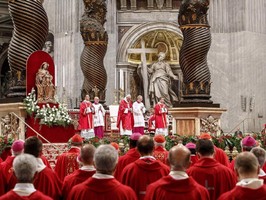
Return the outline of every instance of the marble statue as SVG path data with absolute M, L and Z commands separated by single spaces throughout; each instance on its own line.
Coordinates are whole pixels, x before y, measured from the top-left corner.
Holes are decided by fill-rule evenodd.
M 165 99 L 165 103 L 167 107 L 171 107 L 173 106 L 172 102 L 177 102 L 178 98 L 174 91 L 171 88 L 171 78 L 175 80 L 178 80 L 178 76 L 174 75 L 169 64 L 168 63 L 164 61 L 165 57 L 165 53 L 161 52 L 158 55 L 158 61 L 154 63 L 151 67 L 147 68 L 149 75 L 150 73 L 149 86 L 149 94 L 151 99 L 154 103 L 154 105 L 159 102 L 160 98 L 164 98 Z

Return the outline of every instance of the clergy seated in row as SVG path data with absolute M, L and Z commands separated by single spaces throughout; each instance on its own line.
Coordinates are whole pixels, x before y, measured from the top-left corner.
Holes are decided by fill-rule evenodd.
M 183 200 L 210 200 L 209 194 L 206 188 L 197 183 L 193 178 L 188 176 L 186 172 L 187 169 L 190 165 L 190 152 L 184 145 L 178 145 L 171 148 L 169 152 L 169 162 L 171 169 L 170 174 L 149 185 L 147 191 L 146 195 L 145 200 L 170 200 L 174 199 Z
M 191 142 L 190 142 L 185 145 L 188 149 L 189 149 L 191 153 L 190 158 L 191 160 L 190 167 L 194 165 L 199 159 L 197 155 L 196 154 L 196 144 L 195 144 Z
M 80 153 L 80 148 L 82 147 L 83 141 L 83 140 L 79 134 L 75 134 L 70 140 L 71 146 L 69 150 L 61 155 L 58 156 L 57 159 L 54 171 L 58 176 L 61 181 L 63 181 L 65 177 L 66 176 L 72 173 L 76 170 L 79 169 L 79 163 L 77 162 L 77 158 Z
M 121 180 L 123 184 L 130 186 L 135 192 L 139 200 L 143 200 L 145 196 L 146 192 L 146 189 L 148 185 L 169 174 L 169 167 L 161 162 L 157 160 L 152 156 L 154 147 L 154 142 L 152 138 L 146 135 L 142 135 L 139 139 L 137 143 L 137 149 L 141 156 L 139 159 L 132 163 L 126 166 L 123 171 L 121 176 L 122 178 Z
M 42 141 L 38 138 L 34 136 L 30 137 L 25 140 L 24 149 L 24 153 L 27 153 L 32 155 L 36 158 L 38 165 L 37 170 L 37 174 L 34 179 L 33 183 L 36 189 L 49 196 L 54 200 L 59 200 L 62 196 L 61 192 L 62 188 L 62 183 L 54 171 L 45 165 L 40 157 L 42 150 L 43 144 L 42 146 Z
M 219 148 L 214 145 L 214 150 L 215 152 L 214 157 L 218 162 L 227 167 L 229 167 L 230 163 L 228 157 L 224 151 L 220 148 Z M 200 135 L 200 139 L 204 139 L 212 141 L 212 139 L 210 135 L 211 134 L 206 133 L 203 133 Z
M 80 155 L 78 157 L 78 161 L 80 162 L 81 166 L 81 168 L 80 168 L 64 178 L 62 193 L 64 198 L 62 199 L 67 199 L 68 196 L 71 190 L 74 186 L 83 182 L 93 175 L 94 173 L 95 175 L 96 170 L 93 165 L 93 159 L 95 151 L 95 147 L 91 144 L 85 144 L 81 149 Z
M 260 167 L 260 170 L 258 176 L 261 179 L 263 179 L 265 185 L 266 183 L 266 174 L 264 170 L 261 168 L 264 166 L 266 159 L 266 152 L 263 148 L 259 147 L 254 147 L 253 149 L 252 147 L 251 153 L 253 153 L 257 159 Z
M 140 133 L 134 133 L 130 136 L 129 141 L 129 147 L 130 147 L 129 151 L 126 152 L 126 154 L 120 157 L 119 158 L 117 166 L 115 171 L 114 176 L 117 180 L 121 181 L 121 175 L 124 168 L 129 164 L 135 161 L 140 158 L 140 155 L 136 148 L 138 139 L 142 136 Z
M 85 181 L 84 182 L 73 187 L 67 200 L 78 200 L 91 199 L 104 200 L 108 199 L 121 200 L 137 200 L 136 196 L 134 192 L 130 187 L 123 185 L 118 181 L 114 178 L 113 174 L 118 161 L 118 154 L 114 147 L 110 145 L 100 145 L 96 150 L 94 156 L 94 164 L 96 169 L 96 173 Z
M 241 152 L 237 157 L 235 161 L 235 170 L 238 177 L 239 182 L 236 185 L 231 191 L 225 193 L 220 196 L 219 200 L 252 200 L 250 199 L 259 200 L 265 200 L 266 198 L 266 186 L 264 183 L 263 185 L 263 180 L 258 178 L 258 175 L 260 168 L 257 158 L 251 153 L 249 152 Z
M 17 182 L 14 188 L 4 195 L 0 197 L 0 200 L 26 200 L 24 199 L 35 200 L 37 199 L 42 200 L 52 200 L 52 198 L 43 194 L 43 193 L 35 189 L 34 185 L 33 184 L 34 176 L 35 176 L 37 172 L 37 168 L 38 164 L 36 159 L 34 156 L 27 154 L 23 154 L 16 156 L 13 163 L 13 167 L 15 175 L 17 179 Z
M 252 150 L 252 148 L 256 147 L 257 144 L 255 139 L 254 138 L 250 136 L 246 136 L 246 137 L 242 139 L 240 145 L 241 143 L 241 151 L 243 152 L 247 151 L 248 152 Z M 230 169 L 234 171 L 234 166 L 235 160 L 232 160 L 229 167 L 230 167 Z
M 155 159 L 160 161 L 165 164 L 167 164 L 168 152 L 165 148 L 165 145 L 166 141 L 164 136 L 159 134 L 158 134 L 153 138 L 155 147 L 153 153 L 153 155 Z
M 193 177 L 197 182 L 206 188 L 209 192 L 211 200 L 215 200 L 222 194 L 230 190 L 235 186 L 236 182 L 236 177 L 233 171 L 227 167 L 221 164 L 216 160 L 214 158 L 214 154 L 215 152 L 213 143 L 209 140 L 203 139 L 199 139 L 196 144 L 196 150 L 199 156 L 199 160 L 191 167 L 187 171 L 188 175 Z

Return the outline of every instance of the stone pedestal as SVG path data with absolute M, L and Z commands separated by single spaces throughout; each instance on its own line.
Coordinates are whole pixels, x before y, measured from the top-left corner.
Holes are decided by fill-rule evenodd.
M 208 133 L 219 135 L 221 130 L 220 125 L 220 120 L 221 116 L 226 110 L 226 109 L 211 107 L 181 107 L 179 108 L 171 108 L 169 109 L 169 113 L 173 116 L 172 123 L 172 134 L 185 135 L 194 135 L 198 136 L 202 132 L 210 132 Z
M 12 130 L 16 131 L 18 130 L 19 132 L 19 136 L 18 134 L 19 139 L 25 139 L 25 126 L 23 122 L 24 122 L 27 115 L 26 112 L 25 108 L 23 104 L 24 103 L 2 103 L 4 104 L 0 104 L 0 117 L 2 120 L 3 124 L 4 124 L 11 127 Z M 4 128 L 1 124 L 0 129 L 0 133 L 3 134 L 4 130 L 3 131 Z M 20 117 L 23 120 L 19 120 L 16 116 Z

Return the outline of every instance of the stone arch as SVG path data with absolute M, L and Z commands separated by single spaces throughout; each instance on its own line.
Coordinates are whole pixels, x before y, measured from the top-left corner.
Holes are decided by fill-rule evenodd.
M 148 22 L 139 25 L 135 25 L 128 30 L 122 38 L 119 44 L 117 54 L 117 63 L 126 63 L 127 61 L 127 55 L 128 57 L 127 51 L 131 46 L 133 44 L 140 38 L 147 33 L 155 30 L 162 29 L 173 32 L 180 36 L 181 37 L 183 37 L 181 30 L 178 28 L 178 24 L 177 23 L 165 22 Z

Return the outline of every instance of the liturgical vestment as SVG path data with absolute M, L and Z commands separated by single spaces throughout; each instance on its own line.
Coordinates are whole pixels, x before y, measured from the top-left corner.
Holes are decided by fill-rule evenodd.
M 189 176 L 192 176 L 197 182 L 203 186 L 209 191 L 210 197 L 211 200 L 215 200 L 222 194 L 230 190 L 234 187 L 236 183 L 236 179 L 235 175 L 229 168 L 224 166 L 214 159 L 210 158 L 200 158 L 193 166 L 189 168 L 187 172 Z
M 38 191 L 33 192 L 31 195 L 27 196 L 20 196 L 13 191 L 12 190 L 10 191 L 6 194 L 5 195 L 0 197 L 0 200 L 52 200 L 52 198 L 48 196 L 47 196 L 42 193 Z
M 125 99 L 121 100 L 119 107 L 117 121 L 117 128 L 121 129 L 120 130 L 120 134 L 123 135 L 130 135 L 132 134 L 133 124 L 134 126 L 134 121 L 132 109 L 132 102 L 130 101 L 128 102 L 125 97 Z
M 157 148 L 156 146 L 153 152 L 153 156 L 157 159 L 155 160 L 158 160 L 164 163 L 165 164 L 167 164 L 168 152 L 166 149 L 161 146 L 158 146 Z
M 174 179 L 169 175 L 168 175 L 151 184 L 148 186 L 146 195 L 145 200 L 170 200 L 174 199 L 183 200 L 209 200 L 209 194 L 206 188 L 205 188 L 199 184 L 191 177 L 184 179 L 180 180 L 176 180 Z
M 169 174 L 169 167 L 154 158 L 149 158 L 141 157 L 141 158 L 132 163 L 125 167 L 125 168 L 122 173 L 121 178 L 122 176 L 122 183 L 131 187 L 135 192 L 139 200 L 143 200 L 145 196 L 147 187 L 148 185 Z

